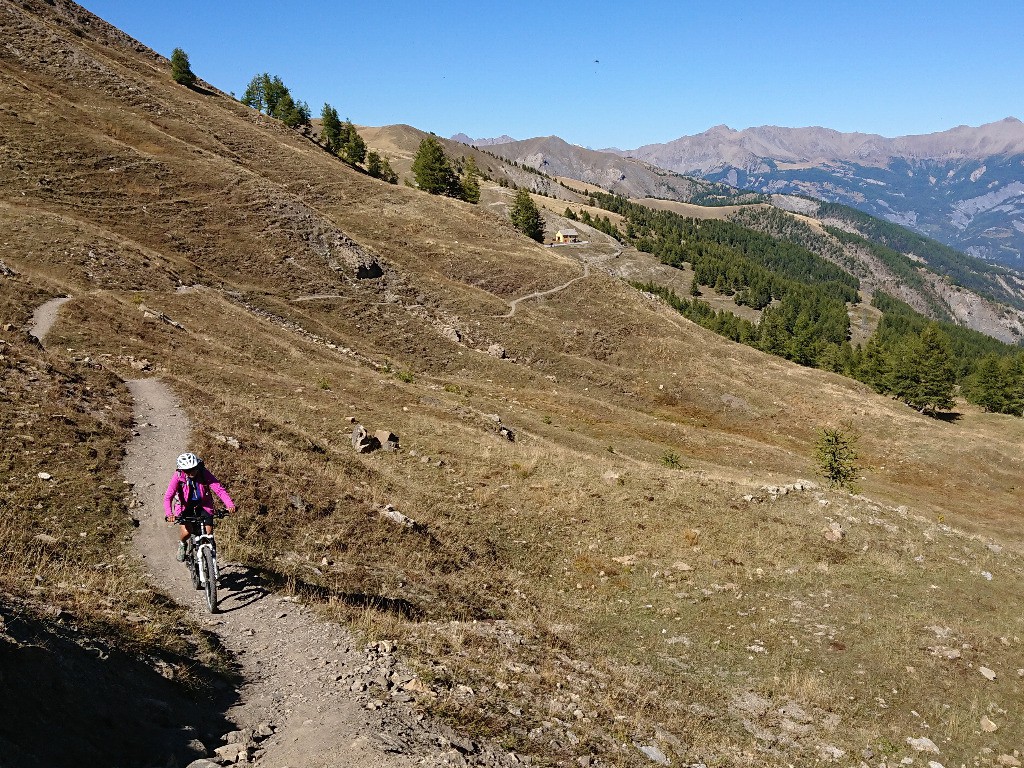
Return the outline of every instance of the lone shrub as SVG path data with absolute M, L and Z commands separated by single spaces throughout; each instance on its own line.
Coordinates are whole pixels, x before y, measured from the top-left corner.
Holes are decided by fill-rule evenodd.
M 665 453 L 660 459 L 660 462 L 666 467 L 673 469 L 681 469 L 682 467 L 681 458 L 679 454 L 670 450 Z
M 861 470 L 857 464 L 856 437 L 851 431 L 838 428 L 823 427 L 817 442 L 815 454 L 819 469 L 830 486 L 836 488 L 842 487 L 854 491 L 853 481 Z
M 195 74 L 191 71 L 188 57 L 184 50 L 180 48 L 175 48 L 170 59 L 172 68 L 172 79 L 176 82 L 187 87 L 191 87 L 195 84 L 196 78 Z

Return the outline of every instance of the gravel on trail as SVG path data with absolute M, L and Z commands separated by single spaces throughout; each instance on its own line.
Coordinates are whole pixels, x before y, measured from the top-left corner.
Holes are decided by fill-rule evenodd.
M 193 589 L 187 570 L 174 558 L 178 529 L 163 520 L 163 495 L 177 455 L 189 449 L 190 422 L 171 389 L 157 378 L 128 381 L 135 403 L 135 429 L 124 460 L 123 473 L 141 505 L 135 547 L 155 585 L 191 609 L 236 660 L 243 679 L 236 704 L 225 714 L 240 730 L 223 736 L 224 744 L 205 744 L 210 758 L 225 762 L 255 761 L 266 766 L 336 766 L 397 768 L 416 765 L 519 765 L 517 758 L 460 737 L 444 725 L 431 722 L 414 710 L 413 677 L 399 662 L 394 644 L 386 641 L 363 646 L 341 625 L 322 620 L 295 598 L 274 594 L 263 585 L 255 573 L 237 563 L 221 562 L 220 613 L 208 614 L 201 592 Z M 229 490 L 231 478 L 221 478 Z

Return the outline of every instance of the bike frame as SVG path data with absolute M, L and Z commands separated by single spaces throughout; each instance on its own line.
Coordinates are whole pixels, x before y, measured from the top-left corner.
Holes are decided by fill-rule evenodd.
M 191 534 L 193 557 L 193 564 L 198 570 L 200 577 L 200 582 L 205 586 L 207 579 L 206 569 L 203 567 L 205 550 L 210 550 L 213 555 L 212 561 L 214 568 L 214 579 L 219 578 L 219 570 L 216 559 L 215 539 L 212 533 L 206 534 L 205 530 L 199 535 Z
M 179 517 L 180 523 L 189 527 L 189 542 L 191 549 L 191 557 L 186 563 L 188 567 L 198 573 L 200 584 L 205 587 L 207 580 L 206 570 L 203 566 L 205 551 L 211 551 L 215 579 L 219 577 L 219 567 L 216 560 L 216 549 L 214 533 L 206 533 L 205 528 L 208 524 L 213 529 L 213 518 L 207 518 L 202 513 L 183 514 Z

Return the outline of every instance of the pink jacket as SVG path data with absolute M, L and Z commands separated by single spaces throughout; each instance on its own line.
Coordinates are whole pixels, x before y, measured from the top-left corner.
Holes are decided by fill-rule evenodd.
M 205 514 L 212 516 L 215 508 L 213 494 L 217 495 L 228 510 L 233 510 L 235 505 L 230 496 L 218 480 L 210 471 L 203 467 L 196 477 L 199 495 L 199 504 Z M 164 497 L 164 503 L 165 517 L 173 516 L 177 517 L 185 506 L 188 475 L 183 471 L 177 470 L 171 480 Z

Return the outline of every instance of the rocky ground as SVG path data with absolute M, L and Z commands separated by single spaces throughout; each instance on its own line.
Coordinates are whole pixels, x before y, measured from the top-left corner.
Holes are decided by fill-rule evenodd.
M 162 499 L 171 458 L 188 448 L 190 423 L 170 389 L 155 378 L 129 382 L 135 401 L 136 427 L 124 463 L 124 476 L 134 489 L 140 523 L 135 544 L 155 584 L 204 617 L 203 621 L 237 662 L 241 683 L 237 690 L 238 700 L 226 716 L 239 727 L 216 740 L 191 738 L 186 745 L 200 765 L 211 762 L 222 764 L 257 762 L 270 766 L 374 766 L 515 765 L 519 759 L 459 736 L 446 726 L 423 719 L 414 706 L 416 696 L 429 689 L 402 665 L 394 643 L 386 640 L 363 645 L 340 625 L 319 619 L 314 610 L 295 597 L 272 593 L 255 572 L 236 563 L 222 563 L 218 614 L 207 615 L 202 593 L 193 590 L 185 569 L 174 558 L 175 528 L 163 522 Z

